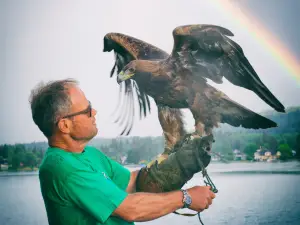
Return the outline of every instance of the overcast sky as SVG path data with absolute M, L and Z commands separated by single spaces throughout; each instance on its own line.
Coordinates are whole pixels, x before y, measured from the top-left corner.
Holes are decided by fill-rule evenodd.
M 176 26 L 187 24 L 206 23 L 220 25 L 229 29 L 236 35 L 233 39 L 240 44 L 249 60 L 258 73 L 261 79 L 286 107 L 300 104 L 299 98 L 300 94 L 299 84 L 284 67 L 279 64 L 264 46 L 242 29 L 225 13 L 219 11 L 211 1 L 203 0 L 176 1 L 172 0 L 133 1 L 127 0 L 93 1 L 33 0 L 11 1 L 1 0 L 0 5 L 0 101 L 1 105 L 0 116 L 0 144 L 7 143 L 42 141 L 46 140 L 31 119 L 31 115 L 28 99 L 31 89 L 40 81 L 46 81 L 71 77 L 79 80 L 82 89 L 98 111 L 96 118 L 99 130 L 98 137 L 116 137 L 119 131 L 118 127 L 114 124 L 111 115 L 116 107 L 119 89 L 115 79 L 109 78 L 109 73 L 113 65 L 113 53 L 103 53 L 103 36 L 108 32 L 119 32 L 131 35 L 151 43 L 171 53 L 173 44 L 172 31 Z M 233 0 L 232 2 L 260 20 L 262 24 L 284 43 L 287 48 L 295 55 L 300 63 L 300 36 L 298 27 L 300 19 L 300 1 L 289 0 L 245 1 Z M 247 107 L 257 112 L 272 109 L 254 94 L 246 90 L 234 86 L 225 80 L 223 85 L 214 85 L 235 100 Z M 132 134 L 140 136 L 155 135 L 161 135 L 162 131 L 157 118 L 157 109 L 152 100 L 152 114 L 147 118 L 140 121 L 136 120 Z M 189 111 L 185 109 L 187 127 L 193 128 L 193 120 Z

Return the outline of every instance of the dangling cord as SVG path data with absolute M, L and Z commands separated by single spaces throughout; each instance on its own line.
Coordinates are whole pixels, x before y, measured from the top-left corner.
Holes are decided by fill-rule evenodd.
M 204 167 L 202 162 L 199 158 L 199 161 L 197 162 L 199 162 L 202 169 L 201 169 L 202 171 L 204 182 L 206 186 L 210 186 L 211 187 L 211 191 L 215 193 L 218 193 L 218 190 L 210 178 L 205 167 Z M 201 225 L 205 225 L 204 224 L 201 219 L 200 214 L 200 212 L 197 213 L 195 214 L 181 213 L 179 213 L 175 211 L 172 213 L 185 216 L 195 216 L 197 214 L 199 220 L 201 224 Z
M 201 161 L 199 157 L 198 161 L 200 165 L 202 171 L 204 182 L 206 186 L 210 186 L 211 187 L 211 191 L 215 193 L 219 192 L 218 191 L 218 190 L 210 178 L 205 167 L 204 166 L 202 160 Z M 200 214 L 200 212 L 196 213 L 198 214 L 199 222 L 200 220 L 201 225 L 205 225 L 204 224 L 201 219 Z
M 200 212 L 198 212 L 198 217 L 201 224 L 201 225 L 205 225 L 204 224 L 201 219 L 200 214 Z
M 210 178 L 205 167 L 204 166 L 200 156 L 198 157 L 196 157 L 196 159 L 200 165 L 203 176 L 204 182 L 206 186 L 210 186 L 212 192 L 217 193 L 218 191 L 216 187 Z M 191 140 L 191 134 L 188 134 L 183 140 L 181 144 L 178 146 L 181 147 L 185 141 L 186 142 L 187 142 Z M 194 216 L 197 214 L 180 213 L 179 213 L 175 211 L 172 213 L 185 216 Z M 200 212 L 197 213 L 201 225 L 205 225 L 204 224 L 201 219 L 200 214 Z

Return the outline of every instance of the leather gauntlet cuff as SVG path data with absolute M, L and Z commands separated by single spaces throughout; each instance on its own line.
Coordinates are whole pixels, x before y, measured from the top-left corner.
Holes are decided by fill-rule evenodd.
M 207 149 L 210 149 L 211 145 L 213 141 L 213 136 L 211 135 L 200 138 L 189 139 L 189 138 L 184 139 L 182 145 L 177 145 L 177 149 L 176 152 L 172 153 L 164 160 L 159 163 L 156 160 L 151 166 L 142 168 L 139 172 L 136 183 L 136 191 L 141 192 L 166 192 L 175 190 L 179 190 L 184 184 L 192 178 L 194 174 L 201 171 L 201 163 L 202 161 L 203 166 L 207 167 L 212 157 L 207 153 Z M 199 158 L 201 161 L 199 163 Z

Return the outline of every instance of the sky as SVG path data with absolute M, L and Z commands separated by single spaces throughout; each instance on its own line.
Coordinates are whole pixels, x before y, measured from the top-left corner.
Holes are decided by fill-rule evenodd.
M 269 49 L 258 39 L 260 32 L 256 33 L 256 38 L 244 25 L 239 23 L 239 17 L 227 10 L 226 4 L 231 4 L 241 10 L 247 18 L 255 18 L 265 31 L 278 40 L 285 50 L 294 60 L 294 65 L 300 61 L 300 32 L 298 28 L 300 19 L 300 2 L 292 0 L 267 0 L 263 1 L 255 0 L 222 0 L 222 4 L 216 0 L 209 1 L 205 0 L 176 1 L 172 0 L 132 1 L 128 0 L 94 1 L 46 0 L 42 1 L 32 0 L 15 1 L 1 0 L 0 5 L 0 102 L 1 106 L 0 115 L 0 144 L 26 143 L 36 141 L 47 141 L 32 120 L 28 99 L 32 88 L 39 82 L 67 78 L 74 78 L 78 80 L 81 88 L 98 112 L 96 116 L 97 124 L 99 130 L 98 137 L 117 137 L 121 129 L 114 122 L 112 115 L 117 105 L 119 89 L 115 78 L 110 78 L 109 74 L 114 62 L 113 53 L 103 53 L 103 36 L 109 32 L 120 32 L 136 37 L 155 45 L 168 52 L 172 52 L 173 42 L 172 31 L 176 26 L 188 24 L 213 24 L 222 26 L 231 30 L 235 35 L 232 39 L 240 44 L 246 56 L 264 83 L 286 107 L 300 105 L 300 82 L 300 74 L 293 73 L 287 67 L 288 62 L 280 63 Z M 225 80 L 223 84 L 211 84 L 221 90 L 234 100 L 256 112 L 272 109 L 253 93 L 242 88 L 237 87 Z M 157 116 L 157 109 L 151 98 L 152 113 L 146 118 L 141 120 L 137 118 L 130 136 L 157 136 L 163 134 Z M 191 114 L 188 109 L 184 110 L 186 127 L 192 130 L 194 122 Z
M 240 6 L 238 7 L 245 12 L 249 11 L 263 24 L 276 36 L 281 39 L 292 52 L 300 59 L 300 43 L 299 39 L 300 35 L 300 30 L 296 27 L 299 20 L 300 1 L 288 0 L 263 0 L 265 1 L 257 0 L 233 0 L 236 6 Z

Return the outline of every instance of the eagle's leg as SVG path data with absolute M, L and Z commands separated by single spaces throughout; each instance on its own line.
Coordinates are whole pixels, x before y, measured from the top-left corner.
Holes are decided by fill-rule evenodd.
M 182 116 L 183 116 L 180 110 L 181 109 L 172 108 L 158 104 L 157 103 L 158 109 L 158 117 L 162 128 L 165 141 L 163 154 L 157 158 L 152 161 L 148 164 L 148 168 L 150 166 L 156 161 L 159 163 L 167 158 L 168 156 L 173 150 L 174 145 L 187 133 L 184 129 L 184 125 Z
M 196 135 L 202 137 L 204 135 L 205 131 L 204 132 L 205 127 L 203 123 L 201 121 L 197 120 L 195 122 L 195 130 L 194 135 Z
M 170 154 L 174 146 L 186 133 L 184 129 L 184 125 L 182 116 L 183 116 L 180 110 L 181 109 L 171 108 L 167 106 L 163 106 L 158 104 L 158 116 L 163 132 L 165 140 L 164 150 L 163 154 L 168 155 Z

